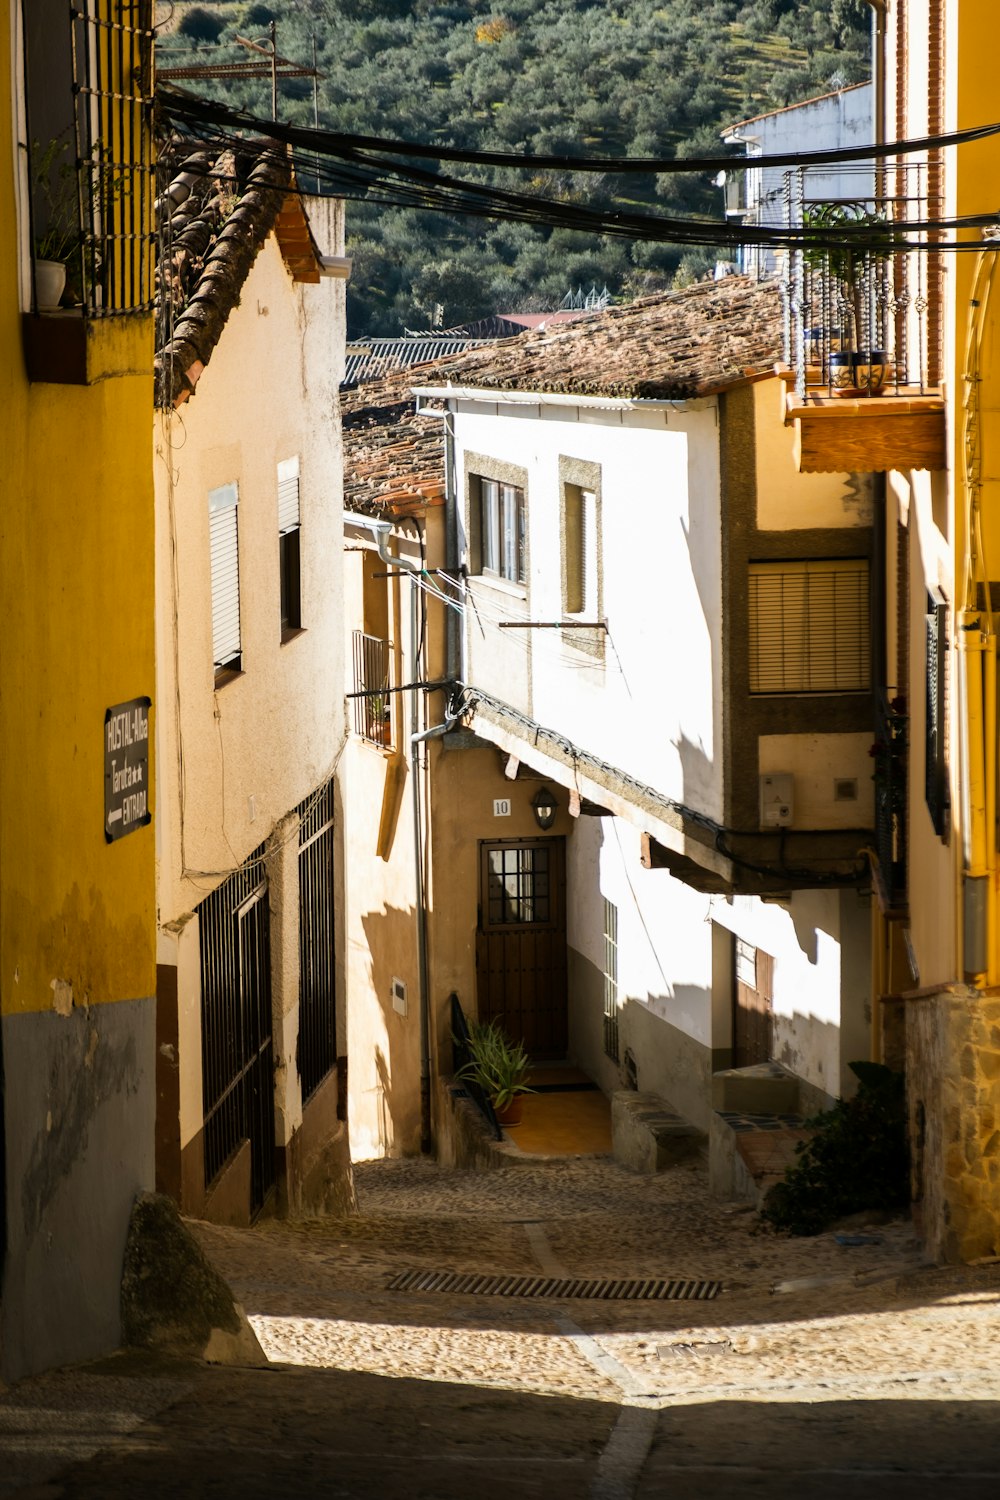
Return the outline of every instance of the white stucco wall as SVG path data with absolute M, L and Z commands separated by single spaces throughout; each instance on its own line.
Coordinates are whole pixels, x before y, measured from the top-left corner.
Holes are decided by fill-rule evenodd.
M 857 1034 L 864 1038 L 864 995 L 856 991 L 857 965 L 848 965 L 840 947 L 845 937 L 861 955 L 861 972 L 867 976 L 864 936 L 868 913 L 854 892 L 804 891 L 781 903 L 746 897 L 727 898 L 696 893 L 664 871 L 642 868 L 638 832 L 616 818 L 580 818 L 568 843 L 568 943 L 589 965 L 590 985 L 569 994 L 575 1059 L 607 1088 L 619 1086 L 619 1070 L 603 1056 L 599 978 L 604 966 L 604 899 L 614 903 L 618 916 L 620 1056 L 630 1049 L 638 1067 L 638 1087 L 663 1095 L 697 1123 L 706 1124 L 709 1111 L 707 1084 L 713 1065 L 733 1042 L 731 970 L 718 974 L 719 954 L 713 955 L 713 927 L 721 927 L 773 957 L 774 1056 L 813 1087 L 833 1097 L 853 1085 L 845 1063 L 858 1054 Z M 857 1013 L 849 1047 L 842 1045 L 842 1016 L 846 1007 Z M 845 934 L 842 904 L 846 899 L 859 913 Z
M 704 401 L 632 412 L 551 406 L 487 409 L 464 402 L 457 413 L 458 471 L 463 472 L 464 451 L 494 456 L 527 471 L 529 580 L 521 599 L 473 578 L 470 593 L 488 606 L 468 613 L 469 680 L 657 789 L 721 818 L 721 665 L 719 657 L 721 586 L 720 487 L 716 403 Z M 562 618 L 559 456 L 601 466 L 602 613 L 608 624 L 603 660 L 573 648 L 561 630 L 499 629 L 500 618 L 550 621 Z
M 866 82 L 742 122 L 723 132 L 722 138 L 728 146 L 745 146 L 748 158 L 804 151 L 818 151 L 869 143 L 873 140 L 873 85 Z M 747 171 L 746 192 L 749 222 L 771 225 L 785 224 L 786 167 L 750 167 Z M 809 172 L 809 198 L 864 200 L 873 192 L 873 172 L 867 163 L 846 163 L 841 167 Z M 760 268 L 770 275 L 777 265 L 774 251 L 749 247 L 741 252 L 741 263 L 747 270 Z

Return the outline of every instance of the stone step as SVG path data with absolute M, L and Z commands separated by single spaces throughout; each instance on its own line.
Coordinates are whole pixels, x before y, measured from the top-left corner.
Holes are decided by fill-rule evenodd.
M 707 1135 L 681 1116 L 668 1101 L 655 1094 L 622 1089 L 611 1095 L 612 1131 L 612 1148 L 615 1159 L 632 1170 L 645 1173 L 655 1173 L 680 1163 L 704 1158 L 707 1147 Z

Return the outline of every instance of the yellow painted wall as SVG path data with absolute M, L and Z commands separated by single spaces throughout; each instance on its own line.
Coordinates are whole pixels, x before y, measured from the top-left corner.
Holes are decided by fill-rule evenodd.
M 4 430 L 0 520 L 0 876 L 0 993 L 4 1013 L 51 1010 L 54 979 L 71 983 L 77 1004 L 150 996 L 154 991 L 154 848 L 152 824 L 108 846 L 104 837 L 104 715 L 108 706 L 153 692 L 153 496 L 149 432 L 152 397 L 152 319 L 135 316 L 108 331 L 96 325 L 93 339 L 127 341 L 127 366 L 140 372 L 87 387 L 27 384 L 21 348 L 9 10 L 0 14 L 0 401 Z

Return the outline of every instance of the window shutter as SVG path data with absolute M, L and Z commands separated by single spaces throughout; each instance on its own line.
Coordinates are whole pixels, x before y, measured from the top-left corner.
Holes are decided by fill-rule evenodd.
M 239 597 L 238 532 L 238 487 L 232 483 L 209 492 L 213 658 L 214 666 L 218 669 L 237 662 L 241 651 Z
M 299 460 L 297 456 L 291 459 L 280 462 L 277 467 L 278 491 L 278 524 L 279 536 L 299 527 L 300 522 L 299 473 Z
M 582 614 L 592 618 L 598 613 L 596 496 L 593 491 L 583 490 L 581 494 L 582 595 L 580 609 Z
M 748 577 L 749 631 L 749 686 L 752 693 L 868 691 L 871 675 L 869 576 L 867 559 L 751 564 Z

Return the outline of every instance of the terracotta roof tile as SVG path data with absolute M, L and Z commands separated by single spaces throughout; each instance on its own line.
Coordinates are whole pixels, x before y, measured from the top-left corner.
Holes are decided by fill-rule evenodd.
M 176 406 L 192 393 L 196 379 L 210 359 L 255 260 L 281 210 L 291 183 L 291 168 L 284 149 L 249 152 L 201 150 L 188 154 L 175 170 L 156 207 L 163 249 L 157 265 L 158 334 L 155 364 L 157 406 Z
M 441 418 L 416 413 L 413 386 L 442 386 L 671 400 L 695 399 L 770 369 L 783 353 L 783 324 L 780 294 L 774 283 L 758 284 L 745 277 L 730 277 L 600 312 L 574 323 L 528 332 L 474 351 L 459 353 L 341 392 L 345 455 L 345 505 L 362 513 L 389 513 L 399 507 L 401 494 L 421 499 L 421 484 L 443 486 L 444 464 Z

